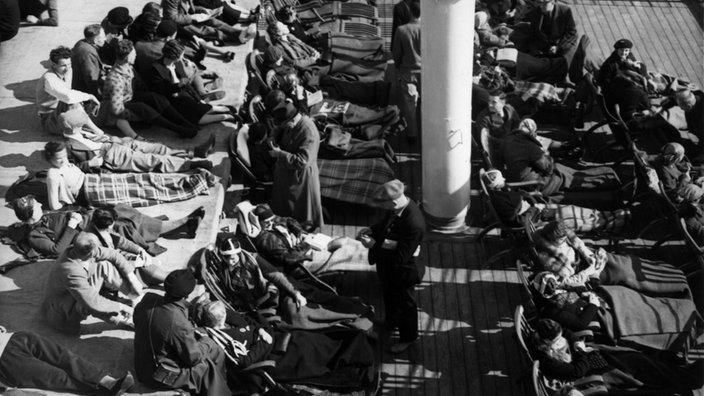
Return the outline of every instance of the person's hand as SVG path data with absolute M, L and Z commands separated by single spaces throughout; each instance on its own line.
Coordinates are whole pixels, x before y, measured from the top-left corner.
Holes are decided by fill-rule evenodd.
M 269 147 L 270 148 L 269 153 L 273 158 L 277 158 L 281 150 L 278 145 L 276 145 L 273 141 L 269 141 L 268 143 Z
M 265 330 L 265 329 L 261 328 L 258 330 L 259 338 L 268 344 L 272 344 L 273 340 L 272 336 Z
M 294 295 L 295 303 L 296 303 L 296 307 L 299 309 L 302 307 L 307 305 L 307 299 L 302 295 L 300 291 Z
M 192 14 L 191 17 L 195 22 L 200 23 L 204 22 L 212 18 L 211 17 L 209 14 L 202 13 L 198 13 L 196 14 Z
M 91 94 L 90 101 L 92 102 L 96 104 L 96 105 L 100 105 L 100 101 L 98 100 L 96 96 L 92 95 Z
M 111 136 L 110 135 L 109 140 L 111 143 L 119 143 L 117 144 L 124 143 L 128 143 L 132 141 L 133 139 L 128 137 L 124 137 L 122 138 L 115 136 Z
M 550 48 L 549 46 L 548 52 L 551 54 L 557 54 L 558 48 L 557 46 L 551 46 Z
M 90 167 L 96 167 L 94 168 L 100 167 L 103 165 L 104 161 L 102 157 L 103 156 L 96 156 L 88 161 Z
M 595 293 L 591 292 L 589 292 L 588 294 L 587 292 L 588 303 L 594 305 L 598 307 L 600 307 L 600 301 L 598 297 Z
M 76 228 L 83 220 L 82 215 L 76 212 L 72 212 L 68 221 L 67 225 L 69 228 L 76 229 Z

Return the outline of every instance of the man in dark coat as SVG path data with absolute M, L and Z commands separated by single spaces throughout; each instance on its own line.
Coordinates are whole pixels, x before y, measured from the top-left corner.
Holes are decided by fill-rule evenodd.
M 530 23 L 531 29 L 531 41 L 529 53 L 534 56 L 547 57 L 561 57 L 565 58 L 569 67 L 577 48 L 578 38 L 576 24 L 569 6 L 560 4 L 556 4 L 556 0 L 541 0 L 539 3 L 541 7 L 537 7 L 526 16 L 526 20 Z
M 99 90 L 100 88 L 100 76 L 104 66 L 100 57 L 98 51 L 105 43 L 106 39 L 105 32 L 99 24 L 88 25 L 84 30 L 84 39 L 77 42 L 71 52 L 72 70 L 72 89 L 88 93 L 100 98 Z
M 18 0 L 0 0 L 0 42 L 9 40 L 15 36 L 19 30 L 20 18 L 20 12 Z
M 193 395 L 231 395 L 225 376 L 225 356 L 222 350 L 203 332 L 198 331 L 189 320 L 187 296 L 195 289 L 196 280 L 188 269 L 174 271 L 168 275 L 164 283 L 165 297 L 149 292 L 136 307 L 134 316 L 135 328 L 134 348 L 135 352 L 135 368 L 139 380 L 151 386 L 172 389 L 183 389 Z
M 293 218 L 300 222 L 310 221 L 316 226 L 323 227 L 323 215 L 320 191 L 319 172 L 317 164 L 318 151 L 320 143 L 320 133 L 310 117 L 300 114 L 292 103 L 286 102 L 284 92 L 275 90 L 268 93 L 265 103 L 277 103 L 268 108 L 278 126 L 272 133 L 271 149 L 270 153 L 276 160 L 273 182 L 271 207 L 274 212 L 281 216 Z M 270 96 L 276 96 L 276 100 L 270 100 Z
M 399 327 L 400 341 L 389 348 L 392 353 L 399 353 L 404 351 L 418 339 L 418 315 L 414 292 L 414 286 L 420 282 L 425 272 L 425 265 L 417 260 L 425 228 L 425 222 L 418 205 L 404 194 L 404 185 L 400 180 L 394 179 L 379 187 L 373 197 L 376 206 L 385 209 L 386 213 L 382 220 L 370 228 L 366 228 L 360 231 L 357 237 L 365 247 L 369 248 L 368 260 L 371 265 L 376 264 L 384 299 L 386 318 L 386 326 L 390 328 Z

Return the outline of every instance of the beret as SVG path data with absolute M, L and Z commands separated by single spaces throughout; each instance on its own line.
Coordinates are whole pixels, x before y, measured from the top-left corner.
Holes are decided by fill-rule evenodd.
M 614 49 L 622 49 L 629 48 L 629 49 L 633 47 L 633 43 L 630 40 L 626 39 L 621 39 L 617 41 L 616 41 L 614 45 Z

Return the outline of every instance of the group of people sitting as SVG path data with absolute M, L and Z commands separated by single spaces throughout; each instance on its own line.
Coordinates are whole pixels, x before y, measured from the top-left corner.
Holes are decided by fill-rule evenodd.
M 704 132 L 703 91 L 682 78 L 648 72 L 646 65 L 634 58 L 633 42 L 625 38 L 614 42 L 612 54 L 599 66 L 590 54 L 588 37 L 581 36 L 569 6 L 546 0 L 535 3 L 491 0 L 477 4 L 475 45 L 474 136 L 486 161 L 480 178 L 499 221 L 507 227 L 524 228 L 529 240 L 529 262 L 533 272 L 527 284 L 539 318 L 524 339 L 532 358 L 540 362 L 541 373 L 560 384 L 554 388 L 562 394 L 580 394 L 604 385 L 609 393 L 636 388 L 671 394 L 702 388 L 702 361 L 687 362 L 688 350 L 702 344 L 704 329 L 699 310 L 703 306 L 700 251 L 688 241 L 704 246 L 702 209 L 703 181 L 701 167 Z M 580 132 L 587 109 L 600 108 L 613 139 L 626 151 L 625 159 L 633 162 L 635 184 L 612 166 L 585 167 L 579 160 L 586 152 L 586 139 Z M 579 236 L 615 239 L 646 237 L 655 241 L 671 238 L 685 241 L 683 260 L 669 263 L 627 253 L 616 253 L 588 246 Z M 555 141 L 547 126 L 556 124 L 565 131 L 562 141 Z M 599 374 L 599 383 L 578 380 Z M 583 330 L 594 332 L 584 340 Z
M 52 137 L 42 150 L 49 169 L 37 175 L 41 188 L 28 195 L 24 184 L 14 185 L 11 206 L 19 220 L 5 234 L 28 260 L 54 259 L 39 312 L 53 329 L 73 336 L 81 333 L 81 322 L 90 316 L 124 329 L 134 329 L 135 377 L 129 372 L 115 377 L 59 344 L 31 332 L 0 333 L 0 380 L 4 386 L 36 388 L 70 392 L 100 392 L 118 395 L 133 389 L 136 379 L 157 389 L 181 389 L 192 394 L 229 394 L 245 386 L 257 392 L 272 384 L 261 384 L 247 373 L 249 367 L 272 359 L 276 364 L 266 372 L 280 383 L 297 383 L 339 390 L 362 389 L 371 394 L 378 385 L 377 363 L 372 349 L 374 308 L 356 297 L 340 296 L 319 281 L 310 282 L 301 264 L 313 258 L 304 236 L 324 224 L 317 161 L 322 131 L 334 123 L 343 135 L 336 158 L 374 156 L 393 163 L 394 153 L 383 139 L 390 129 L 399 125 L 399 109 L 388 104 L 390 83 L 383 81 L 383 48 L 379 37 L 369 39 L 379 59 L 372 68 L 355 69 L 353 59 L 333 65 L 321 58 L 327 49 L 365 42 L 348 35 L 327 42 L 320 35 L 305 37 L 305 28 L 290 5 L 269 16 L 269 46 L 263 51 L 264 71 L 272 85 L 261 91 L 263 105 L 258 114 L 243 114 L 260 122 L 249 125 L 253 143 L 261 143 L 274 188 L 270 205 L 259 205 L 246 212 L 260 224 L 257 233 L 246 233 L 252 248 L 243 250 L 239 235 L 221 235 L 213 246 L 199 251 L 187 269 L 167 272 L 157 257 L 167 249 L 157 243 L 159 237 L 193 238 L 208 208 L 202 207 L 179 219 L 146 216 L 133 208 L 185 200 L 205 193 L 216 181 L 209 156 L 215 145 L 214 134 L 187 149 L 173 148 L 140 136 L 139 129 L 156 125 L 187 139 L 196 137 L 202 125 L 220 122 L 241 123 L 240 110 L 211 103 L 225 97 L 220 76 L 207 72 L 201 61 L 209 53 L 228 63 L 235 55 L 221 48 L 226 43 L 240 44 L 254 38 L 261 8 L 245 10 L 226 0 L 168 0 L 147 3 L 135 19 L 125 7 L 114 7 L 101 22 L 84 27 L 84 37 L 72 48 L 60 46 L 49 53 L 49 68 L 35 87 L 40 128 Z M 414 27 L 394 40 L 407 87 L 419 83 L 419 4 L 411 1 L 408 20 Z M 418 338 L 414 298 L 395 296 L 386 306 L 402 328 L 401 352 Z M 389 176 L 368 188 L 384 209 L 410 207 L 401 182 L 394 179 L 392 195 L 386 186 Z M 411 144 L 416 136 L 418 90 L 410 95 L 406 117 Z M 414 262 L 423 226 L 414 218 L 415 243 L 404 261 Z M 390 232 L 390 227 L 365 234 L 366 246 L 379 250 L 374 239 Z M 193 298 L 196 283 L 203 283 L 209 292 Z M 145 292 L 145 288 L 163 285 L 164 295 Z M 317 90 L 325 93 L 318 102 L 311 99 Z M 353 131 L 365 141 L 343 137 Z M 418 210 L 407 209 L 405 216 L 420 216 Z M 421 280 L 416 275 L 406 287 L 412 287 Z M 103 131 L 119 130 L 119 137 Z

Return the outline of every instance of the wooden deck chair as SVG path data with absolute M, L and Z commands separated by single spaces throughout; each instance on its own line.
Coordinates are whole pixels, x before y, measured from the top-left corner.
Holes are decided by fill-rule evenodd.
M 523 357 L 526 362 L 530 362 L 535 360 L 527 343 L 527 342 L 531 342 L 531 337 L 534 331 L 525 315 L 524 307 L 522 305 L 518 305 L 514 313 L 514 322 L 515 336 L 520 349 L 523 353 Z
M 523 291 L 531 305 L 531 308 L 536 309 L 536 306 L 533 299 L 533 293 L 525 271 L 527 269 L 523 267 L 527 264 L 523 259 L 516 260 L 516 265 L 517 275 L 518 279 L 521 284 Z
M 264 61 L 262 56 L 260 52 L 256 49 L 246 55 L 245 62 L 246 68 L 248 75 L 248 79 L 254 79 L 260 88 L 260 92 L 251 92 L 252 95 L 265 95 L 269 90 L 267 85 L 264 79 L 263 67 Z
M 260 190 L 264 192 L 270 191 L 273 184 L 272 181 L 263 180 L 259 178 L 252 172 L 251 161 L 247 144 L 249 136 L 249 125 L 245 124 L 239 129 L 232 132 L 228 139 L 228 155 L 232 163 L 236 165 L 232 171 L 240 170 L 244 178 L 244 184 L 248 186 L 253 190 Z

